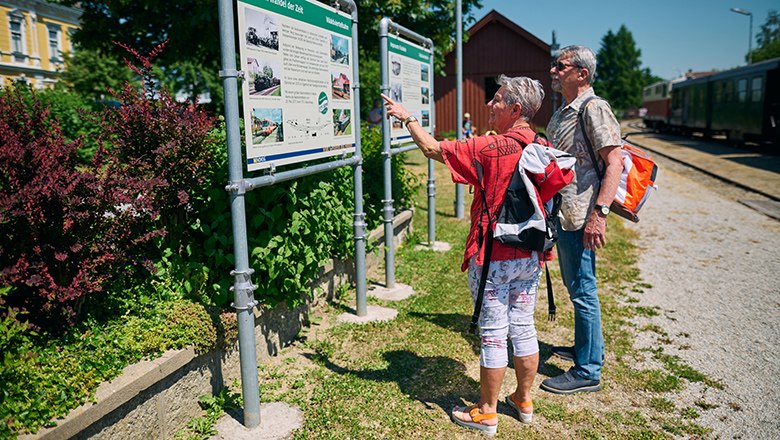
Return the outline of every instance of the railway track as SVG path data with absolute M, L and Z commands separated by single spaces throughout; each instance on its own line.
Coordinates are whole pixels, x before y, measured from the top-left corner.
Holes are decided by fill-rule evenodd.
M 733 195 L 738 201 L 771 217 L 780 220 L 780 156 L 743 148 L 739 148 L 706 140 L 655 133 L 646 129 L 640 121 L 623 122 L 623 131 L 630 142 L 676 165 L 699 173 L 710 178 L 717 179 L 721 184 L 738 189 Z M 664 186 L 662 177 L 659 185 Z

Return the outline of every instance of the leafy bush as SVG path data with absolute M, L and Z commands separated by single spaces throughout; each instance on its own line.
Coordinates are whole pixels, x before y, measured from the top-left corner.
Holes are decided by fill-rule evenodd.
M 6 88 L 0 94 L 0 227 L 0 285 L 12 287 L 2 301 L 3 308 L 18 308 L 22 318 L 37 326 L 45 324 L 56 329 L 64 322 L 73 323 L 79 308 L 87 295 L 102 291 L 106 282 L 116 271 L 137 258 L 133 251 L 156 235 L 156 231 L 142 231 L 143 222 L 156 214 L 146 199 L 134 197 L 148 185 L 143 180 L 93 173 L 78 167 L 76 153 L 80 145 L 79 140 L 68 142 L 64 138 L 57 122 L 40 102 L 25 100 L 20 91 Z
M 384 178 L 382 148 L 382 137 L 381 130 L 373 129 L 364 124 L 361 131 L 362 151 L 364 159 L 364 169 L 363 186 L 365 197 L 365 204 L 366 220 L 370 229 L 381 225 L 384 194 Z M 404 164 L 405 154 L 394 154 L 391 160 L 391 181 L 395 212 L 413 206 L 413 197 L 423 184 L 419 177 L 412 173 Z
M 146 311 L 144 316 L 118 315 L 108 317 L 99 327 L 93 322 L 79 324 L 68 333 L 58 336 L 31 333 L 13 314 L 0 320 L 0 395 L 0 438 L 10 438 L 25 432 L 35 432 L 50 420 L 67 415 L 70 410 L 93 399 L 95 390 L 100 383 L 117 377 L 126 366 L 146 356 L 155 356 L 169 349 L 192 345 L 199 350 L 211 349 L 216 342 L 218 332 L 231 331 L 234 323 L 223 323 L 214 313 L 210 313 L 201 305 L 186 301 L 155 304 Z

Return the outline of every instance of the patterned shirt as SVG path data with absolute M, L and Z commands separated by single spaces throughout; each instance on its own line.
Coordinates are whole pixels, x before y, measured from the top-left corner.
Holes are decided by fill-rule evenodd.
M 481 193 L 483 190 L 490 210 L 490 218 L 495 222 L 505 198 L 507 188 L 514 170 L 522 153 L 522 146 L 515 140 L 502 135 L 485 135 L 462 141 L 443 141 L 439 143 L 444 161 L 451 173 L 453 182 L 472 185 L 476 188 L 470 210 L 471 226 L 466 242 L 466 248 L 462 265 L 462 272 L 469 268 L 469 259 L 476 254 L 476 264 L 482 267 L 484 259 L 484 235 L 487 231 L 488 219 Z M 532 257 L 531 251 L 505 245 L 495 240 L 492 246 L 491 261 L 498 261 Z M 533 143 L 535 133 L 531 130 L 513 130 L 527 143 Z
M 547 127 L 547 134 L 554 148 L 570 153 L 576 157 L 575 174 L 574 180 L 560 191 L 563 197 L 563 201 L 560 213 L 561 227 L 568 232 L 582 229 L 596 201 L 600 182 L 578 122 L 577 114 L 584 100 L 595 93 L 590 87 L 569 104 L 558 109 L 552 117 Z M 607 102 L 602 99 L 595 99 L 590 101 L 584 115 L 586 128 L 597 159 L 599 169 L 604 172 L 605 164 L 598 152 L 601 148 L 622 145 L 620 126 Z

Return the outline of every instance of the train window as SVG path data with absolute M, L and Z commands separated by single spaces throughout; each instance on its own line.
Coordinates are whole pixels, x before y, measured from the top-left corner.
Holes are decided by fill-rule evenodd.
M 723 101 L 725 102 L 729 102 L 733 100 L 733 81 L 729 80 L 724 84 L 723 91 Z
M 751 101 L 756 102 L 762 102 L 763 77 L 754 77 L 751 82 L 751 90 L 752 94 Z
M 723 84 L 719 82 L 715 82 L 713 86 L 713 96 L 715 103 L 720 103 L 722 100 L 722 92 Z
M 655 94 L 658 95 L 656 96 L 662 95 L 663 85 L 664 84 L 660 84 L 656 86 Z
M 665 84 L 664 83 L 662 90 L 662 97 L 665 98 L 668 96 L 668 86 Z
M 737 81 L 737 94 L 738 102 L 742 103 L 746 102 L 747 96 L 747 79 L 744 78 Z

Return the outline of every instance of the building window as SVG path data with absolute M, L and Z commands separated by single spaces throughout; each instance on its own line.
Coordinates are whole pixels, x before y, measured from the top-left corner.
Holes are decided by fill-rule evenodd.
M 752 79 L 751 86 L 752 96 L 751 100 L 754 102 L 761 102 L 763 98 L 763 77 L 755 77 Z
M 25 52 L 24 35 L 24 17 L 19 15 L 14 14 L 10 16 L 11 49 L 15 62 L 24 62 L 26 58 Z
M 500 87 L 497 82 L 495 77 L 485 77 L 484 81 L 485 99 L 486 104 L 491 100 L 492 100 L 494 96 Z
M 59 35 L 60 33 L 58 29 L 50 28 L 48 30 L 48 42 L 49 46 L 50 58 L 52 61 L 56 62 L 60 60 L 60 50 Z

